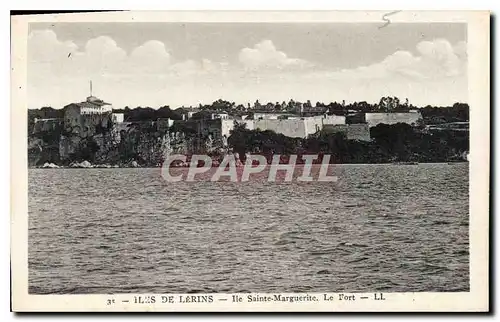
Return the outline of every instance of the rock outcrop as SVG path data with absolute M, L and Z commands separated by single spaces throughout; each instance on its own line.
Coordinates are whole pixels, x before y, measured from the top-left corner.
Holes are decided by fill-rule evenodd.
M 146 166 L 155 167 L 160 166 L 167 157 L 172 154 L 181 154 L 204 153 L 216 151 L 221 148 L 214 145 L 211 139 L 207 140 L 198 138 L 194 135 L 181 132 L 175 132 L 171 129 L 160 128 L 153 122 L 145 122 L 141 123 L 121 123 L 98 127 L 99 131 L 86 131 L 81 133 L 77 131 L 60 131 L 59 135 L 50 134 L 51 139 L 45 140 L 48 134 L 39 132 L 35 135 L 31 134 L 29 141 L 29 165 L 34 166 L 39 166 L 45 163 L 52 163 L 67 166 L 88 167 L 88 163 L 82 166 L 85 161 L 103 168 L 106 164 L 110 166 L 133 167 Z
M 59 166 L 54 164 L 55 163 L 43 163 L 45 164 L 41 167 L 44 168 L 59 168 Z
M 93 166 L 90 162 L 85 160 L 86 161 L 78 162 L 74 162 L 70 164 L 70 167 L 73 168 L 93 168 Z

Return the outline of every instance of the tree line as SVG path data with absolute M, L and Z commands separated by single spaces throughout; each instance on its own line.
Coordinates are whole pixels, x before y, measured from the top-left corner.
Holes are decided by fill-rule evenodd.
M 469 121 L 469 105 L 465 103 L 456 103 L 451 106 L 434 106 L 428 105 L 424 107 L 417 107 L 410 104 L 406 99 L 403 103 L 396 97 L 382 97 L 378 104 L 371 104 L 365 101 L 355 102 L 346 104 L 345 101 L 341 102 L 333 102 L 326 104 L 318 101 L 314 106 L 309 100 L 303 103 L 292 100 L 285 102 L 280 102 L 261 104 L 258 100 L 251 106 L 249 103 L 246 107 L 241 104 L 237 105 L 233 102 L 226 101 L 220 99 L 210 104 L 202 105 L 201 103 L 198 107 L 199 113 L 192 116 L 195 118 L 209 117 L 209 111 L 220 112 L 226 112 L 231 115 L 241 115 L 254 111 L 285 112 L 297 114 L 303 112 L 306 114 L 310 111 L 317 113 L 322 113 L 340 115 L 351 115 L 356 113 L 379 112 L 406 112 L 411 109 L 418 109 L 422 115 L 427 124 L 431 124 L 453 122 L 465 122 Z M 182 107 L 173 109 L 166 105 L 156 109 L 149 107 L 138 107 L 134 108 L 126 107 L 122 109 L 114 109 L 113 112 L 124 114 L 124 120 L 129 122 L 152 121 L 168 118 L 174 120 L 181 120 L 184 114 L 188 109 Z M 35 118 L 43 119 L 50 118 L 63 118 L 65 109 L 55 109 L 51 107 L 43 107 L 39 109 L 28 109 L 28 123 L 33 124 Z

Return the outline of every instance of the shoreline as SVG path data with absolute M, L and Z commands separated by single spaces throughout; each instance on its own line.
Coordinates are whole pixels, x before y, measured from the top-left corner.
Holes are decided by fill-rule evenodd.
M 114 165 L 94 165 L 86 167 L 70 166 L 61 166 L 53 164 L 55 166 L 28 166 L 28 169 L 46 169 L 50 170 L 63 169 L 126 169 L 154 169 L 163 168 L 160 166 L 132 166 L 128 165 L 124 166 Z M 378 165 L 405 166 L 431 165 L 432 164 L 445 164 L 449 165 L 458 164 L 468 164 L 470 161 L 440 161 L 438 162 L 425 162 L 393 163 L 389 163 L 385 162 L 381 163 L 332 163 L 328 165 L 333 166 L 355 166 Z M 168 168 L 190 168 L 190 166 L 171 166 Z M 244 164 L 240 166 L 235 166 L 238 168 L 243 168 Z M 302 166 L 305 164 L 296 164 L 296 166 Z M 322 164 L 312 164 L 319 166 Z M 216 168 L 218 166 L 211 166 Z M 266 165 L 270 167 L 270 164 Z

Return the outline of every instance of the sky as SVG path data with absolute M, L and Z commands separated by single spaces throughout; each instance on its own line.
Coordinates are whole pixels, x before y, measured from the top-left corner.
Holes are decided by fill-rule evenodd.
M 292 100 L 317 102 L 359 101 L 378 102 L 382 96 L 397 96 L 417 106 L 434 105 L 451 105 L 456 102 L 467 102 L 467 76 L 466 25 L 458 23 L 393 23 L 384 28 L 374 23 L 119 23 L 30 23 L 28 41 L 28 108 L 47 106 L 61 108 L 70 103 L 84 101 L 89 94 L 89 80 L 93 82 L 93 94 L 110 103 L 116 108 L 146 106 L 156 108 L 166 105 L 173 107 L 208 104 L 220 98 L 242 104 L 252 103 L 257 99 L 261 102 L 278 102 Z

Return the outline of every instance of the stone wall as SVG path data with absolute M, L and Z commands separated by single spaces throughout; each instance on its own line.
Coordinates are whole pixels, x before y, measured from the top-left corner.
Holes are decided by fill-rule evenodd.
M 63 119 L 36 119 L 32 129 L 31 129 L 33 134 L 44 132 L 56 131 L 63 126 Z
M 250 130 L 254 130 L 255 128 L 255 124 L 254 120 L 238 120 L 228 119 L 226 120 L 221 120 L 221 134 L 224 138 L 224 136 L 228 138 L 229 137 L 231 132 L 234 128 L 234 124 L 235 122 L 239 124 L 244 124 L 246 125 L 246 129 Z
M 366 113 L 365 116 L 366 123 L 371 127 L 375 126 L 379 124 L 386 124 L 390 125 L 398 123 L 415 124 L 419 120 L 423 118 L 420 112 L 410 112 L 408 113 Z
M 254 129 L 259 129 L 263 131 L 267 130 L 271 130 L 277 133 L 280 133 L 286 136 L 291 137 L 304 137 L 307 135 L 305 122 L 301 119 L 261 119 L 259 120 L 254 120 Z
M 105 113 L 89 114 L 82 114 L 81 111 L 82 108 L 75 104 L 71 104 L 65 107 L 64 122 L 64 131 L 84 138 L 93 136 L 103 128 L 111 128 L 113 124 L 119 124 L 117 117 L 117 115 L 110 112 Z
M 303 119 L 305 124 L 305 135 L 300 137 L 306 137 L 319 131 L 326 125 L 345 124 L 345 116 L 330 115 L 322 116 L 306 117 Z
M 262 131 L 271 130 L 289 137 L 297 137 L 304 138 L 311 134 L 313 134 L 320 130 L 327 124 L 345 124 L 345 116 L 328 115 L 326 116 L 322 115 L 313 117 L 281 119 L 266 119 L 244 120 L 222 120 L 221 129 L 221 135 L 229 137 L 231 131 L 234 127 L 234 122 L 241 124 L 245 124 L 248 130 L 254 130 L 259 129 Z

